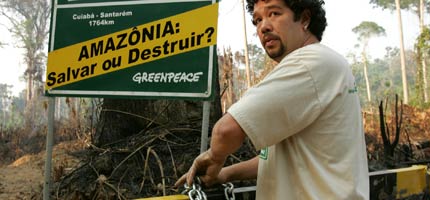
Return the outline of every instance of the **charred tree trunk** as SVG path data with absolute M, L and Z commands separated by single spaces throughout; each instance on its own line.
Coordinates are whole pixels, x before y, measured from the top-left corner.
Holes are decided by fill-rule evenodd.
M 384 149 L 384 157 L 386 165 L 390 168 L 394 167 L 394 151 L 399 141 L 402 122 L 403 116 L 403 110 L 402 101 L 400 101 L 400 106 L 398 104 L 398 96 L 396 93 L 395 100 L 394 115 L 394 119 L 392 120 L 395 125 L 394 131 L 396 135 L 392 136 L 390 132 L 390 128 L 386 120 L 386 115 L 384 114 L 384 110 L 383 101 L 380 102 L 379 107 L 380 126 L 381 136 L 383 141 Z M 392 140 L 393 136 L 394 138 L 392 142 Z M 400 111 L 399 112 L 399 107 L 400 107 Z M 387 108 L 387 104 L 385 107 Z
M 110 144 L 129 136 L 144 132 L 149 129 L 158 126 L 167 126 L 174 127 L 177 125 L 196 125 L 201 128 L 201 122 L 203 111 L 203 103 L 199 101 L 171 100 L 147 100 L 125 99 L 104 99 L 101 112 L 100 117 L 94 137 L 93 145 L 101 146 Z M 221 117 L 220 92 L 219 82 L 215 81 L 215 100 L 211 102 L 210 121 L 210 127 Z M 218 79 L 217 73 L 213 73 L 216 75 L 215 80 L 219 80 Z
M 122 99 L 104 99 L 100 118 L 94 138 L 93 144 L 97 146 L 102 146 L 117 142 L 117 141 L 136 134 L 144 132 L 156 126 L 166 126 L 173 127 L 186 124 L 200 126 L 202 117 L 202 102 L 198 102 L 178 100 L 144 100 Z M 212 101 L 210 121 L 212 125 L 220 118 L 221 114 L 219 100 Z

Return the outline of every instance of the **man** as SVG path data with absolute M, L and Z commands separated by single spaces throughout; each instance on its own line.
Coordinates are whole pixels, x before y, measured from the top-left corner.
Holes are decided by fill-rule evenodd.
M 369 199 L 368 173 L 365 142 L 359 100 L 351 71 L 346 60 L 334 51 L 319 43 L 326 26 L 325 10 L 321 7 L 325 2 L 321 0 L 247 0 L 247 7 L 253 18 L 253 22 L 257 29 L 257 33 L 262 45 L 270 57 L 279 63 L 260 83 L 249 90 L 214 126 L 209 150 L 203 153 L 196 158 L 188 172 L 177 181 L 176 186 L 186 183 L 191 185 L 197 175 L 205 185 L 238 180 L 257 178 L 257 200 L 314 199 Z M 260 155 L 250 160 L 223 168 L 227 156 L 238 149 L 246 137 L 250 138 L 255 147 L 261 151 Z

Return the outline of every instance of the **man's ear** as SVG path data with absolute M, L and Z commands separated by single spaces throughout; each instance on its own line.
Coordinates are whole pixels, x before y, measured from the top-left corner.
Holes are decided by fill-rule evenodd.
M 301 16 L 300 21 L 301 19 L 301 23 L 306 30 L 311 22 L 311 13 L 309 9 L 305 9 L 302 13 Z

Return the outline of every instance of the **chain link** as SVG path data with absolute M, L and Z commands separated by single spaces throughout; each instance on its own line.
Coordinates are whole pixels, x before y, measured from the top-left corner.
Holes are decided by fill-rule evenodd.
M 189 185 L 185 184 L 184 185 L 185 190 L 181 193 L 184 194 L 188 194 L 188 196 L 190 199 L 191 200 L 207 200 L 207 196 L 203 190 L 202 190 L 201 186 L 201 182 L 199 178 L 197 176 L 197 180 L 193 182 L 192 186 L 187 186 Z
M 198 176 L 191 186 L 188 186 L 185 182 L 184 186 L 185 190 L 181 193 L 188 195 L 189 199 L 192 200 L 207 200 L 207 196 L 205 192 L 202 190 L 200 178 L 199 180 Z M 230 182 L 221 185 L 224 187 L 224 191 L 225 199 L 228 200 L 235 200 L 235 190 L 234 185 Z M 251 187 L 241 188 L 240 188 L 235 189 L 239 192 L 255 191 L 255 185 Z
M 234 185 L 230 182 L 229 182 L 225 184 L 221 184 L 224 186 L 224 190 L 225 198 L 227 200 L 235 200 L 235 195 L 233 191 L 234 189 Z

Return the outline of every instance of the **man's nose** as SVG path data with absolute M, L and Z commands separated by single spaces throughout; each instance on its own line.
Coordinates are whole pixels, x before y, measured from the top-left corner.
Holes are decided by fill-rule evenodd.
M 268 32 L 272 32 L 273 28 L 271 23 L 270 20 L 264 19 L 259 23 L 261 23 L 260 30 L 261 33 L 264 34 Z

